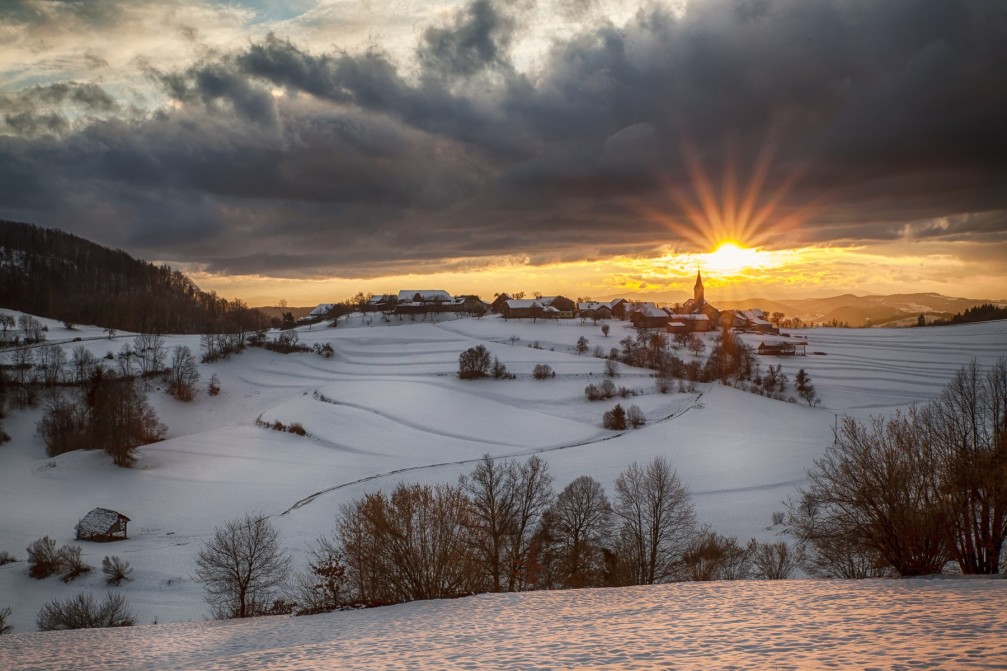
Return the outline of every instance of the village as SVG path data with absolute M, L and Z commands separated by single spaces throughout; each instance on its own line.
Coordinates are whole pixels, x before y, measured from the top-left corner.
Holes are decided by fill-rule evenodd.
M 692 298 L 670 307 L 659 307 L 656 303 L 615 298 L 607 301 L 575 300 L 561 295 L 526 298 L 523 294 L 498 293 L 492 302 L 486 302 L 476 295 L 453 296 L 445 290 L 402 290 L 395 294 L 385 294 L 366 297 L 359 294 L 357 300 L 347 303 L 329 303 L 317 305 L 300 323 L 313 324 L 332 319 L 334 324 L 351 309 L 382 314 L 387 318 L 394 316 L 415 318 L 448 313 L 481 317 L 489 313 L 499 315 L 502 319 L 552 320 L 577 319 L 598 324 L 613 320 L 628 321 L 637 332 L 664 333 L 674 336 L 727 330 L 772 336 L 781 336 L 780 330 L 769 321 L 766 314 L 758 308 L 739 310 L 720 310 L 706 300 L 701 271 L 698 270 Z M 760 342 L 756 352 L 765 355 L 790 356 L 806 354 L 806 344 L 800 340 L 772 341 Z

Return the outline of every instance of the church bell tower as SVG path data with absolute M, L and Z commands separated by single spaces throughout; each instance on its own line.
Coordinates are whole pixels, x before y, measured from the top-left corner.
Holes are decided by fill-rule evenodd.
M 697 278 L 694 290 L 694 302 L 693 309 L 699 309 L 705 304 L 704 291 L 701 275 L 701 271 L 697 271 Z

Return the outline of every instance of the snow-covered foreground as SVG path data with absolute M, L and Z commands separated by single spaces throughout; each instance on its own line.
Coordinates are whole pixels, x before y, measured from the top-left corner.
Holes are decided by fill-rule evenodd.
M 641 392 L 632 398 L 589 403 L 583 387 L 602 378 L 604 361 L 572 352 L 581 335 L 607 350 L 633 331 L 616 321 L 608 338 L 597 327 L 572 320 L 554 323 L 449 318 L 437 323 L 364 323 L 358 316 L 336 328 L 299 329 L 303 343 L 331 343 L 336 353 L 330 360 L 312 353 L 281 355 L 253 348 L 226 361 L 200 366 L 204 384 L 214 372 L 220 377 L 222 394 L 181 404 L 156 387 L 149 390 L 150 401 L 169 428 L 167 441 L 141 448 L 136 469 L 119 469 L 103 453 L 76 452 L 49 459 L 34 431 L 41 409 L 12 412 L 3 422 L 13 441 L 0 447 L 0 548 L 23 560 L 27 544 L 47 534 L 59 544 L 73 543 L 74 524 L 93 507 L 108 507 L 131 517 L 129 541 L 109 544 L 81 543 L 85 560 L 98 568 L 105 555 L 117 555 L 134 565 L 133 580 L 119 587 L 142 623 L 200 620 L 208 616 L 202 586 L 193 580 L 195 554 L 217 525 L 252 511 L 268 515 L 301 567 L 307 543 L 332 531 L 340 506 L 368 491 L 391 489 L 398 481 L 453 482 L 485 454 L 518 458 L 540 453 L 548 463 L 557 491 L 581 474 L 591 475 L 610 490 L 616 475 L 634 461 L 647 462 L 658 454 L 667 457 L 692 493 L 699 521 L 741 541 L 775 539 L 780 530 L 770 520 L 804 481 L 807 470 L 830 442 L 836 415 L 868 416 L 932 398 L 959 367 L 973 358 L 986 365 L 1007 353 L 1007 321 L 946 328 L 806 331 L 809 356 L 765 360 L 764 365 L 780 363 L 791 379 L 800 366 L 809 372 L 824 405 L 816 408 L 776 401 L 717 384 L 699 385 L 695 393 L 658 394 L 648 371 L 623 367 L 616 383 Z M 100 569 L 65 585 L 56 578 L 33 581 L 23 561 L 0 566 L 0 608 L 10 605 L 15 632 L 33 632 L 36 613 L 48 601 L 88 590 L 99 597 L 106 591 Z M 482 342 L 518 376 L 515 380 L 462 381 L 456 377 L 458 353 Z M 49 339 L 75 346 L 78 337 L 99 356 L 116 351 L 129 336 L 108 340 L 95 327 L 69 331 L 49 320 Z M 650 420 L 645 428 L 620 434 L 601 428 L 601 415 L 617 402 L 638 405 Z M 310 435 L 301 437 L 256 426 L 256 419 L 302 424 Z M 558 376 L 537 382 L 530 372 L 539 363 L 549 363 Z M 198 353 L 197 336 L 168 336 L 167 345 L 185 344 Z
M 274 617 L 238 622 L 188 623 L 44 634 L 24 634 L 0 638 L 0 668 L 12 671 L 63 669 L 106 671 L 230 670 L 407 669 L 754 669 L 1007 669 L 1007 580 L 960 580 L 808 581 L 692 583 L 644 587 L 476 596 L 457 600 L 416 602 L 392 607 L 298 618 Z

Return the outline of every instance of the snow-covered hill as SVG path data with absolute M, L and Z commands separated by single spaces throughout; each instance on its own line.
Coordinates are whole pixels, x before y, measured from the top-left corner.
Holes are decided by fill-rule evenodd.
M 279 671 L 435 669 L 495 670 L 580 669 L 785 670 L 808 669 L 1001 669 L 1007 654 L 1007 580 L 916 580 L 896 581 L 770 581 L 693 583 L 627 588 L 483 595 L 454 600 L 432 600 L 376 609 L 293 618 L 282 617 L 17 635 L 0 637 L 0 668 L 12 671 L 71 669 L 78 671 Z
M 502 457 L 543 454 L 560 489 L 580 474 L 589 474 L 610 488 L 615 476 L 632 462 L 666 455 L 694 496 L 699 521 L 741 540 L 775 538 L 771 517 L 796 492 L 813 460 L 829 444 L 836 415 L 882 413 L 935 396 L 957 368 L 974 357 L 986 364 L 1007 353 L 1007 321 L 938 329 L 807 330 L 809 357 L 775 359 L 790 376 L 804 366 L 818 390 L 823 407 L 783 403 L 719 385 L 699 385 L 695 393 L 658 394 L 648 371 L 623 367 L 617 383 L 644 392 L 633 398 L 591 403 L 582 394 L 587 383 L 602 380 L 603 361 L 572 352 L 580 335 L 607 350 L 632 331 L 617 321 L 606 338 L 597 327 L 574 320 L 553 323 L 451 318 L 435 323 L 366 323 L 356 317 L 336 328 L 302 328 L 299 335 L 304 343 L 331 343 L 336 353 L 330 360 L 312 353 L 283 355 L 255 349 L 218 363 L 200 366 L 204 384 L 213 372 L 221 379 L 222 394 L 181 404 L 155 387 L 149 399 L 169 429 L 167 440 L 141 449 L 136 469 L 118 469 L 104 453 L 76 452 L 49 459 L 33 430 L 41 410 L 12 412 L 4 423 L 13 440 L 0 448 L 0 548 L 23 560 L 27 544 L 47 534 L 61 544 L 73 542 L 74 524 L 97 505 L 120 511 L 131 518 L 129 541 L 110 544 L 82 543 L 85 560 L 98 567 L 104 555 L 117 554 L 135 567 L 134 580 L 120 588 L 143 623 L 200 620 L 209 615 L 201 586 L 193 581 L 193 556 L 218 524 L 254 510 L 268 515 L 299 562 L 309 541 L 331 532 L 340 505 L 370 490 L 392 488 L 398 481 L 452 482 L 485 453 Z M 0 567 L 0 607 L 12 606 L 15 632 L 32 632 L 36 613 L 46 601 L 87 589 L 101 595 L 105 588 L 98 569 L 66 586 L 57 579 L 32 580 L 23 561 Z M 462 381 L 456 377 L 458 353 L 483 342 L 519 379 Z M 49 340 L 89 346 L 99 356 L 118 351 L 123 335 L 109 341 L 97 328 L 69 331 L 49 321 Z M 601 415 L 618 401 L 639 405 L 650 421 L 645 428 L 617 435 L 600 427 Z M 257 427 L 256 419 L 301 423 L 310 435 L 303 437 Z M 534 381 L 530 373 L 537 363 L 548 363 L 558 372 L 555 379 Z M 197 336 L 167 337 L 167 345 L 185 344 L 198 352 Z

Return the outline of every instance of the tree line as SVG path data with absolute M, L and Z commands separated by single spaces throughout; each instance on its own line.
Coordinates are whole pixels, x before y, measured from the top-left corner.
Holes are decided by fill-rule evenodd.
M 123 251 L 110 249 L 64 232 L 16 222 L 0 221 L 0 301 L 7 308 L 63 321 L 67 324 L 93 324 L 120 330 L 155 333 L 198 333 L 256 329 L 270 325 L 268 317 L 237 300 L 229 301 L 211 292 L 203 292 L 184 274 L 165 265 L 158 266 L 135 259 Z
M 206 585 L 207 597 L 215 617 L 243 617 L 281 612 L 316 612 L 343 607 L 383 605 L 421 599 L 450 598 L 476 593 L 651 584 L 667 581 L 787 577 L 796 565 L 796 558 L 784 542 L 740 544 L 698 524 L 691 496 L 668 461 L 660 456 L 644 466 L 635 462 L 616 477 L 611 500 L 598 480 L 581 475 L 556 494 L 547 464 L 536 455 L 524 461 L 486 457 L 454 484 L 398 484 L 391 492 L 371 492 L 340 507 L 332 537 L 321 537 L 310 551 L 309 570 L 293 579 L 293 590 L 282 590 L 290 574 L 291 557 L 280 545 L 277 532 L 262 515 L 250 515 L 221 525 L 197 555 L 197 577 Z

